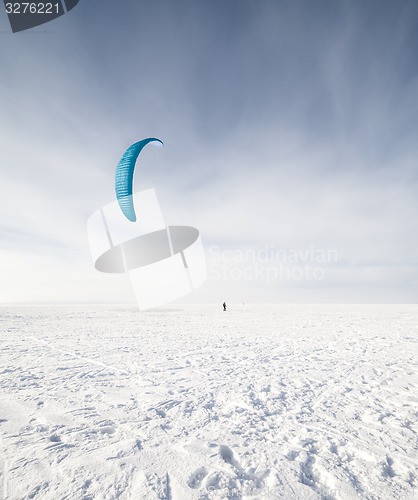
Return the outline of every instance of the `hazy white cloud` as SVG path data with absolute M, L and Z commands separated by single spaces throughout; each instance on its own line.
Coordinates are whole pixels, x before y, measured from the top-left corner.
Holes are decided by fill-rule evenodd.
M 157 136 L 165 141 L 165 148 L 144 150 L 135 178 L 136 189 L 155 187 L 168 223 L 198 226 L 208 248 L 216 244 L 221 250 L 274 248 L 303 250 L 311 247 L 338 252 L 338 262 L 324 263 L 325 278 L 315 281 L 248 279 L 211 280 L 191 300 L 241 299 L 240 294 L 261 301 L 413 301 L 417 299 L 417 133 L 418 73 L 413 42 L 418 22 L 416 2 L 374 4 L 361 2 L 261 2 L 234 1 L 125 3 L 123 10 L 112 1 L 102 2 L 100 10 L 83 1 L 73 12 L 50 24 L 52 29 L 3 36 L 0 58 L 2 64 L 0 141 L 1 195 L 1 300 L 6 301 L 93 301 L 132 300 L 126 279 L 97 274 L 91 266 L 86 236 L 86 217 L 114 197 L 114 169 L 125 147 L 142 137 Z

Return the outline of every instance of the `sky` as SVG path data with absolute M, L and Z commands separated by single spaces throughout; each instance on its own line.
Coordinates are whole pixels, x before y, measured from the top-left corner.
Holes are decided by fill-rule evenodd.
M 418 3 L 414 0 L 398 2 L 381 0 L 141 0 L 82 0 L 74 9 L 57 20 L 31 30 L 12 34 L 5 12 L 0 12 L 0 303 L 64 303 L 135 302 L 126 276 L 96 272 L 90 255 L 86 226 L 89 215 L 114 199 L 115 167 L 127 146 L 145 137 L 157 137 L 164 141 L 164 148 L 146 147 L 140 157 L 135 174 L 135 190 L 155 188 L 167 224 L 198 227 L 207 253 L 208 281 L 182 302 L 412 302 L 418 301 Z

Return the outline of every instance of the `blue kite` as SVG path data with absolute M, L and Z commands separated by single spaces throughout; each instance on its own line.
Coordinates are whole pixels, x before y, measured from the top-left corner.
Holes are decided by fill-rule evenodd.
M 134 207 L 132 194 L 133 184 L 133 176 L 136 162 L 139 155 L 143 148 L 150 142 L 158 142 L 163 145 L 163 142 L 157 138 L 146 138 L 132 145 L 126 150 L 118 164 L 116 170 L 115 187 L 118 203 L 123 213 L 129 221 L 134 222 L 137 220 Z

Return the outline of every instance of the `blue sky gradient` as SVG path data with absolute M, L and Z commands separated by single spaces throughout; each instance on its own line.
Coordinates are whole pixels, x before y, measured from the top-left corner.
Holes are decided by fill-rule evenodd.
M 75 9 L 55 21 L 26 32 L 12 34 L 5 13 L 0 16 L 1 107 L 0 302 L 65 302 L 134 301 L 124 277 L 99 275 L 91 264 L 86 234 L 86 219 L 98 208 L 114 199 L 114 171 L 128 145 L 152 135 L 164 141 L 164 148 L 145 148 L 135 174 L 135 190 L 155 187 L 168 223 L 193 225 L 200 229 L 205 246 L 216 245 L 222 251 L 266 248 L 336 250 L 339 259 L 326 265 L 323 280 L 211 280 L 189 300 L 203 301 L 336 302 L 414 302 L 418 300 L 418 140 L 418 3 L 414 1 L 337 0 L 299 1 L 260 0 L 161 1 L 81 1 Z

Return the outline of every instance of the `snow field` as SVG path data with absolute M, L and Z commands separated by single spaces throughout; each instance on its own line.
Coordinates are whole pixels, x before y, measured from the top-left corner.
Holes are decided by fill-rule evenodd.
M 277 499 L 418 498 L 417 453 L 418 380 L 417 359 L 418 306 L 410 305 L 231 305 L 225 314 L 220 305 L 172 305 L 163 309 L 141 313 L 131 306 L 3 306 L 1 310 L 0 381 L 0 492 L 4 498 L 81 499 Z

